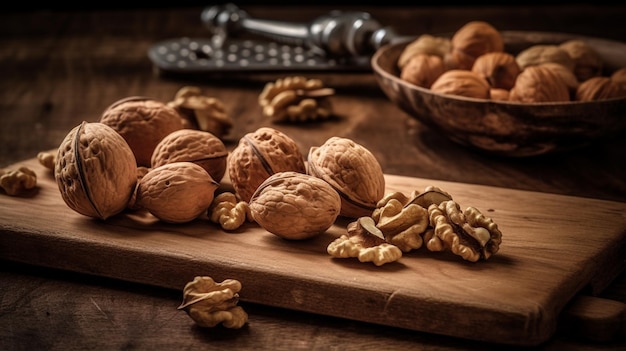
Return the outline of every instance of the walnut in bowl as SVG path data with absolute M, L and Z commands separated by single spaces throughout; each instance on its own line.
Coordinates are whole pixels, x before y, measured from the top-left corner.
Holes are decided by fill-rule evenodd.
M 379 86 L 392 102 L 435 132 L 442 134 L 457 143 L 494 154 L 512 157 L 525 157 L 580 148 L 593 142 L 618 135 L 626 130 L 626 96 L 590 101 L 580 101 L 574 100 L 527 103 L 519 101 L 461 96 L 439 93 L 427 88 L 418 86 L 401 78 L 398 60 L 406 46 L 410 44 L 409 40 L 404 42 L 390 44 L 378 50 L 372 58 L 371 62 Z M 553 45 L 576 39 L 585 41 L 603 57 L 604 75 L 609 76 L 620 68 L 626 67 L 626 43 L 603 39 L 559 33 L 501 31 L 505 51 L 514 55 L 533 45 Z

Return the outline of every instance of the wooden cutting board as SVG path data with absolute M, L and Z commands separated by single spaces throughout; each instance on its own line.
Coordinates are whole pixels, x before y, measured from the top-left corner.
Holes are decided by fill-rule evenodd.
M 352 259 L 335 259 L 326 254 L 326 247 L 333 239 L 344 232 L 347 221 L 340 220 L 326 233 L 307 241 L 285 241 L 251 223 L 233 233 L 224 232 L 205 218 L 186 224 L 165 224 L 144 213 L 121 214 L 104 222 L 80 215 L 67 207 L 61 198 L 51 172 L 32 158 L 9 168 L 27 165 L 38 174 L 38 188 L 26 197 L 0 196 L 0 258 L 180 290 L 197 275 L 212 276 L 217 282 L 231 277 L 242 282 L 241 300 L 245 301 L 462 338 L 514 345 L 537 345 L 549 339 L 556 330 L 559 314 L 570 300 L 584 287 L 591 286 L 593 293 L 600 292 L 624 267 L 626 252 L 626 203 L 390 175 L 386 176 L 388 191 L 412 192 L 433 184 L 450 193 L 462 207 L 474 206 L 497 223 L 503 234 L 500 251 L 487 261 L 472 263 L 450 253 L 435 253 L 423 248 L 404 255 L 398 262 L 379 267 Z

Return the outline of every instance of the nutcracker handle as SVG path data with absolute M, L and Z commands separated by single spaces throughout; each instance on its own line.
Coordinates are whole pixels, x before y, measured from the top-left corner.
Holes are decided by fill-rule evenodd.
M 251 18 L 247 13 L 231 3 L 223 5 L 210 6 L 204 9 L 201 15 L 201 20 L 211 32 L 229 36 L 249 33 L 265 37 L 282 43 L 299 46 L 303 46 L 328 56 L 337 57 L 353 56 L 358 57 L 371 55 L 380 47 L 390 42 L 396 35 L 391 28 L 381 26 L 368 12 L 344 12 L 336 10 L 315 19 L 309 23 L 295 23 Z

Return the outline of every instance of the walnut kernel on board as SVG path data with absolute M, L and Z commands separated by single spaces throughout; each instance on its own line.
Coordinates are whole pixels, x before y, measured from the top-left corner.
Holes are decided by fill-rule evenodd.
M 0 186 L 8 196 L 19 196 L 27 191 L 36 187 L 37 183 L 37 176 L 35 172 L 27 167 L 23 166 L 13 170 L 6 169 L 4 170 L 0 169 Z
M 386 242 L 383 234 L 376 226 L 371 217 L 362 217 L 347 225 L 347 234 L 344 234 L 332 241 L 327 247 L 327 253 L 331 256 L 337 258 L 356 258 L 361 262 L 371 262 L 377 266 L 381 266 L 387 263 L 395 262 L 402 257 L 402 250 L 392 244 Z

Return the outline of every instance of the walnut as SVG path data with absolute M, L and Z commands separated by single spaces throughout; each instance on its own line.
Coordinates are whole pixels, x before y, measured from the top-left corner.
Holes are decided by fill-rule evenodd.
M 436 93 L 461 96 L 482 99 L 489 99 L 490 87 L 489 83 L 482 77 L 476 73 L 468 70 L 463 70 L 455 69 L 444 72 L 432 85 L 430 90 Z
M 575 99 L 579 101 L 590 101 L 617 98 L 626 97 L 626 84 L 620 84 L 619 81 L 614 81 L 611 77 L 597 76 L 598 77 L 593 77 L 581 83 L 578 87 Z
M 252 217 L 258 224 L 269 232 L 285 239 L 298 240 L 307 239 L 318 235 L 326 231 L 333 225 L 341 210 L 341 200 L 338 193 L 326 182 L 313 176 L 296 172 L 279 172 L 266 179 L 257 189 L 251 198 L 249 205 Z
M 324 87 L 323 82 L 319 79 L 309 79 L 299 76 L 293 76 L 280 79 L 266 84 L 258 99 L 264 115 L 272 119 L 273 122 L 298 122 L 316 120 L 329 118 L 332 114 L 332 109 L 328 97 L 334 95 L 334 89 Z
M 579 81 L 572 71 L 561 64 L 556 63 L 552 62 L 548 62 L 540 65 L 543 67 L 549 68 L 559 75 L 565 82 L 570 92 L 570 95 L 574 95 L 579 85 Z
M 124 210 L 127 206 L 135 189 L 137 181 L 137 163 L 132 150 L 123 137 L 112 128 L 105 124 L 97 122 L 83 122 L 68 133 L 58 148 L 54 173 L 56 182 L 64 202 L 72 209 L 83 215 L 104 220 Z
M 220 182 L 225 174 L 226 170 L 228 151 L 224 143 L 215 135 L 206 131 L 191 129 L 182 129 L 173 132 L 166 136 L 157 144 L 151 158 L 151 168 L 158 167 L 167 163 L 184 161 L 196 163 L 205 169 L 216 182 Z
M 570 101 L 570 91 L 567 84 L 560 74 L 548 67 L 541 65 L 534 65 L 526 68 L 519 74 L 516 80 L 515 86 L 510 90 L 509 101 L 528 103 L 555 102 Z
M 400 74 L 400 78 L 420 87 L 429 88 L 438 77 L 445 72 L 445 65 L 443 59 L 437 55 L 417 54 L 410 58 L 403 67 Z
M 152 154 L 156 146 L 164 137 L 172 132 L 183 128 L 182 119 L 178 112 L 164 103 L 155 99 L 144 97 L 129 97 L 117 101 L 108 107 L 101 116 L 99 122 L 100 122 L 112 128 L 124 138 L 134 153 L 138 166 L 150 167 Z
M 517 75 L 521 72 L 520 68 L 512 54 L 504 52 L 491 52 L 482 55 L 477 58 L 472 66 L 471 70 L 487 80 L 491 87 L 493 88 L 509 90 L 514 86 Z
M 509 90 L 493 88 L 491 89 L 490 90 L 490 99 L 494 101 L 508 101 L 509 99 L 510 92 Z
M 179 161 L 165 164 L 149 170 L 138 183 L 136 191 L 136 198 L 134 206 L 145 209 L 161 221 L 171 223 L 186 223 L 198 218 L 201 214 L 205 213 L 213 201 L 215 192 L 219 185 L 202 167 L 194 163 Z
M 243 201 L 250 202 L 252 195 L 260 184 L 271 175 L 284 171 L 294 171 L 302 173 L 306 173 L 304 157 L 295 141 L 285 134 L 276 129 L 268 127 L 262 127 L 253 132 L 248 133 L 241 138 L 237 146 L 229 155 L 227 161 L 227 172 L 237 195 Z
M 348 224 L 347 229 L 348 234 L 344 234 L 330 243 L 327 248 L 328 255 L 338 258 L 357 258 L 361 262 L 371 262 L 378 266 L 399 260 L 402 256 L 402 251 L 396 246 L 386 242 L 382 233 L 375 225 L 374 220 L 370 217 L 362 217 Z
M 422 34 L 417 38 L 406 46 L 398 59 L 398 68 L 402 70 L 411 59 L 413 56 L 421 54 L 438 56 L 443 60 L 449 53 L 451 49 L 451 44 L 450 39 L 442 37 L 437 37 L 427 34 Z
M 28 167 L 22 166 L 15 170 L 0 170 L 0 189 L 1 187 L 8 196 L 18 196 L 37 186 L 37 176 L 35 172 Z
M 500 33 L 495 27 L 488 23 L 483 21 L 472 21 L 467 23 L 455 32 L 451 40 L 451 60 L 454 64 L 454 68 L 459 69 L 470 70 L 478 57 L 489 52 L 500 52 L 504 51 L 504 42 Z
M 528 47 L 517 54 L 516 60 L 521 69 L 523 70 L 528 67 L 538 65 L 549 62 L 558 63 L 573 71 L 575 65 L 573 59 L 569 56 L 568 52 L 556 45 L 544 44 L 539 44 Z
M 618 82 L 621 84 L 626 84 L 626 67 L 623 67 L 613 72 L 610 76 L 610 77 L 613 81 Z
M 473 207 L 468 207 L 465 211 L 461 211 L 459 204 L 451 200 L 442 202 L 438 205 L 432 204 L 428 209 L 432 231 L 428 231 L 424 236 L 427 248 L 431 251 L 443 251 L 448 250 L 468 261 L 475 262 L 488 259 L 498 251 L 502 238 L 502 234 L 497 225 L 492 219 L 481 214 L 479 210 Z
M 248 316 L 241 306 L 237 306 L 239 299 L 239 293 L 242 288 L 241 283 L 234 279 L 227 279 L 217 284 L 211 277 L 205 276 L 196 276 L 194 280 L 186 284 L 183 290 L 183 302 L 177 309 L 184 310 L 200 327 L 214 327 L 221 323 L 224 327 L 236 329 L 243 327 L 248 320 Z
M 574 39 L 563 42 L 558 46 L 567 53 L 572 59 L 574 64 L 573 68 L 573 72 L 577 79 L 582 82 L 588 79 L 602 74 L 603 66 L 603 59 L 598 52 L 585 41 L 578 39 Z
M 308 163 L 307 173 L 323 180 L 330 184 L 341 196 L 341 216 L 352 218 L 370 215 L 376 207 L 376 203 L 384 196 L 385 186 L 385 180 L 382 168 L 372 152 L 363 146 L 348 138 L 332 137 L 319 147 L 311 147 L 308 154 Z
M 185 86 L 178 90 L 173 101 L 168 102 L 167 105 L 175 109 L 183 119 L 183 124 L 185 128 L 194 129 L 209 132 L 221 139 L 229 133 L 234 124 L 232 120 L 228 115 L 225 105 L 220 99 L 204 95 L 199 87 L 193 86 Z

